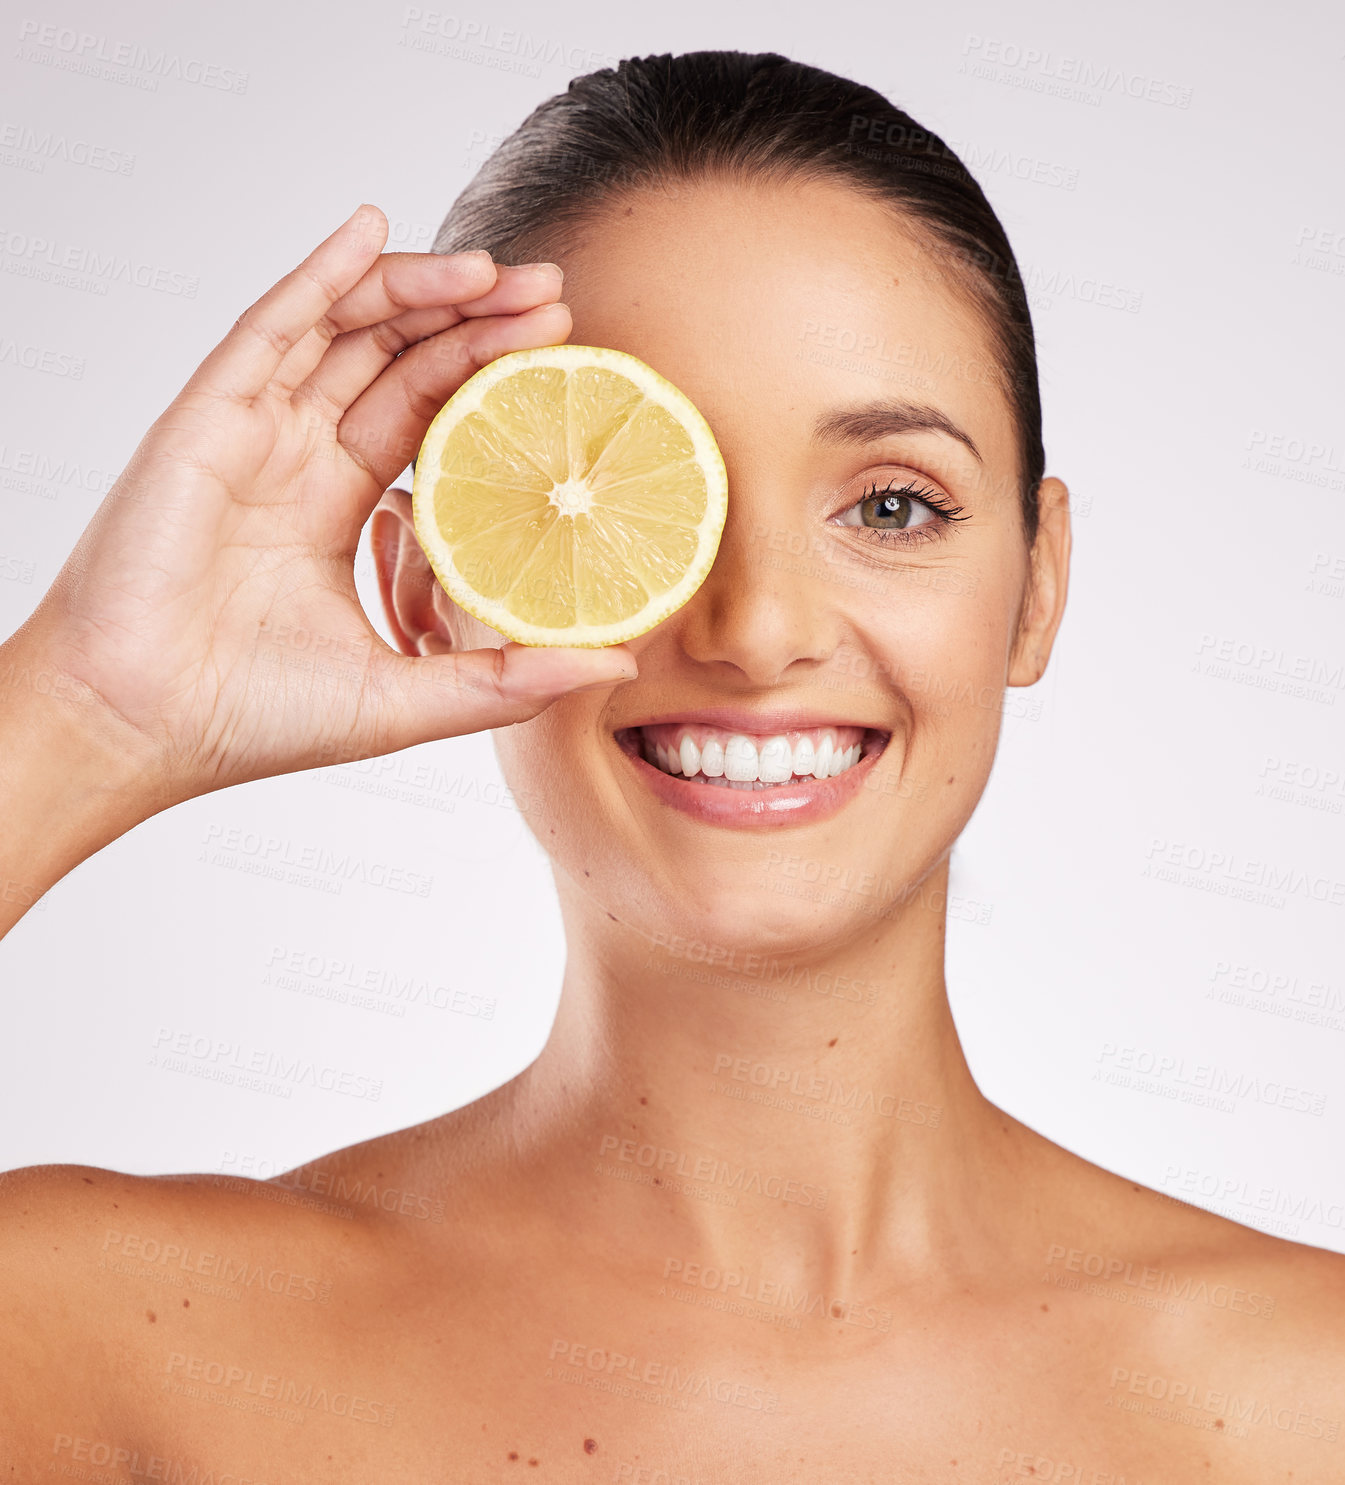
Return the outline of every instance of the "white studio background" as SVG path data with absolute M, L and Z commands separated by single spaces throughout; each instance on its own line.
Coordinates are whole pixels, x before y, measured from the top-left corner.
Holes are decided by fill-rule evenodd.
M 1113 6 L 837 3 L 826 8 L 690 1 L 641 16 L 629 4 L 467 0 L 467 11 L 350 1 L 187 7 L 146 0 L 117 7 L 35 3 L 5 19 L 0 112 L 0 634 L 29 614 L 145 429 L 238 314 L 365 199 L 385 208 L 395 248 L 426 249 L 449 203 L 498 140 L 572 76 L 635 54 L 715 48 L 781 52 L 875 85 L 960 151 L 999 210 L 1029 281 L 1039 339 L 1049 467 L 1075 491 L 1076 550 L 1067 618 L 1046 680 L 1010 695 L 995 777 L 954 858 L 950 991 L 973 1069 L 987 1095 L 1048 1136 L 1113 1170 L 1299 1240 L 1345 1251 L 1345 812 L 1345 441 L 1339 373 L 1345 264 L 1339 101 L 1345 81 L 1345 18 L 1324 0 L 1263 7 Z M 504 791 L 488 737 L 215 793 L 146 823 L 76 870 L 0 945 L 0 1168 L 70 1161 L 139 1172 L 224 1169 L 262 1174 L 462 1105 L 517 1073 L 546 1039 L 564 953 L 548 869 Z M 164 1039 L 184 1033 L 236 1049 L 313 1057 L 378 1099 L 297 1086 L 276 1097 L 163 1066 Z M 424 898 L 328 874 L 327 891 L 256 878 L 231 836 L 431 878 Z M 360 591 L 382 626 L 367 552 Z M 75 284 L 56 281 L 52 261 L 80 263 Z M 397 998 L 413 982 L 442 1004 Z M 1252 879 L 1266 900 L 1229 895 Z

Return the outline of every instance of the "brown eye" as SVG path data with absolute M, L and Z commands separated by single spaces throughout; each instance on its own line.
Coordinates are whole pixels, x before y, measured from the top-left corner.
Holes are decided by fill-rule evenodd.
M 904 533 L 912 533 L 908 541 L 922 540 L 938 535 L 951 522 L 967 519 L 960 506 L 954 504 L 935 490 L 911 483 L 902 486 L 890 485 L 881 489 L 871 486 L 863 497 L 842 513 L 831 518 L 833 524 L 893 533 L 893 539 L 904 542 L 908 540 Z
M 925 512 L 925 520 L 932 518 L 933 513 L 928 506 L 906 494 L 897 492 L 888 492 L 869 496 L 860 502 L 861 524 L 878 529 L 903 529 L 925 523 L 920 517 L 920 511 Z

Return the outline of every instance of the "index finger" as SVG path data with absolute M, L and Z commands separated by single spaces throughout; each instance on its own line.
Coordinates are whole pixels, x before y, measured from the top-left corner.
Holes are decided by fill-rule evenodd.
M 277 374 L 289 353 L 316 329 L 328 340 L 348 326 L 329 323 L 332 308 L 360 284 L 381 255 L 389 231 L 386 217 L 376 206 L 363 205 L 291 272 L 244 312 L 228 335 L 202 363 L 188 385 L 193 390 L 238 400 L 257 398 Z M 493 285 L 495 273 L 487 255 L 453 259 L 437 258 L 439 281 L 430 298 L 441 303 L 457 292 L 471 298 Z M 365 296 L 369 312 L 377 310 L 377 296 Z M 386 295 L 389 305 L 398 301 Z M 372 275 L 381 282 L 383 273 Z

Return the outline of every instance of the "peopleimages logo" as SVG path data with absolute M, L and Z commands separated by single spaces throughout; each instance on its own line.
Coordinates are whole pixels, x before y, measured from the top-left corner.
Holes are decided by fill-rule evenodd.
M 721 1268 L 695 1261 L 669 1257 L 664 1261 L 663 1278 L 673 1284 L 729 1296 L 736 1300 L 784 1309 L 798 1316 L 806 1315 L 831 1319 L 869 1329 L 890 1330 L 893 1316 L 889 1309 L 794 1287 L 790 1281 L 768 1279 L 731 1268 Z
M 164 1271 L 179 1270 L 190 1279 L 201 1277 L 215 1281 L 240 1293 L 249 1290 L 327 1304 L 332 1286 L 332 1280 L 296 1273 L 286 1268 L 270 1268 L 250 1258 L 195 1249 L 190 1245 L 108 1228 L 103 1239 L 100 1267 L 110 1268 L 115 1259 L 133 1260 L 144 1265 L 156 1265 Z M 145 1270 L 133 1270 L 140 1276 Z
M 1191 106 L 1192 87 L 1088 58 L 1055 53 L 1049 49 L 1005 39 L 969 35 L 964 42 L 962 70 L 980 77 L 990 77 L 1035 91 L 1069 97 L 1095 106 L 1105 94 L 1117 94 L 1136 100 L 1187 109 Z
M 1272 1186 L 1257 1186 L 1241 1178 L 1170 1164 L 1164 1171 L 1161 1183 L 1167 1188 L 1172 1186 L 1217 1209 L 1256 1213 L 1257 1225 L 1265 1225 L 1265 1219 L 1284 1219 L 1282 1225 L 1291 1226 L 1295 1234 L 1303 1223 L 1330 1228 L 1338 1232 L 1345 1232 L 1345 1202 L 1318 1195 L 1306 1194 Z
M 68 353 L 29 344 L 20 344 L 13 339 L 0 337 L 0 363 L 59 377 L 68 377 L 75 380 L 83 379 L 85 371 L 85 358 Z
M 0 149 L 4 150 L 3 161 L 42 174 L 47 160 L 57 160 L 103 172 L 130 176 L 134 170 L 136 156 L 76 137 L 69 136 L 15 121 L 0 122 Z
M 749 978 L 758 978 L 770 983 L 793 987 L 801 985 L 819 995 L 868 1004 L 876 1003 L 880 983 L 783 962 L 756 951 L 744 951 L 658 931 L 650 940 L 652 947 L 662 949 L 669 956 Z
M 287 881 L 339 895 L 344 882 L 353 881 L 391 891 L 429 897 L 435 878 L 385 862 L 366 862 L 362 858 L 315 843 L 299 843 L 263 832 L 215 823 L 207 827 L 199 860 L 207 864 Z
M 1194 879 L 1205 878 L 1217 884 L 1247 885 L 1274 893 L 1293 895 L 1334 907 L 1345 906 L 1345 880 L 1241 856 L 1234 851 L 1213 849 L 1197 843 L 1179 842 L 1152 836 L 1146 856 L 1148 862 L 1141 875 L 1177 881 L 1182 873 Z M 1170 875 L 1164 878 L 1161 868 L 1168 868 Z
M 390 1008 L 402 1014 L 411 1003 L 446 1010 L 459 1014 L 493 1020 L 497 1001 L 483 993 L 447 986 L 425 977 L 382 967 L 367 966 L 341 957 L 273 944 L 266 958 L 266 970 L 262 983 L 339 1003 L 374 1009 Z
M 619 59 L 615 55 L 485 20 L 476 19 L 452 12 L 409 6 L 403 12 L 401 37 L 398 44 L 415 50 L 440 51 L 463 60 L 479 61 L 488 53 L 516 59 L 529 67 L 527 75 L 538 77 L 541 65 L 557 64 L 576 72 L 619 66 Z M 447 47 L 435 43 L 449 43 Z
M 1095 1070 L 1094 1078 L 1123 1086 L 1143 1087 L 1146 1080 L 1156 1085 L 1178 1085 L 1186 1091 L 1203 1092 L 1232 1111 L 1232 1100 L 1244 1098 L 1256 1103 L 1320 1117 L 1325 1113 L 1327 1092 L 1313 1090 L 1210 1063 L 1190 1063 L 1184 1058 L 1133 1046 L 1121 1046 L 1107 1041 L 1097 1055 L 1096 1061 L 1110 1064 L 1107 1074 L 1100 1077 L 1101 1070 Z
M 109 251 L 76 244 L 67 244 L 0 226 L 0 270 L 105 295 L 109 284 L 115 282 L 194 299 L 199 287 L 199 277 Z
M 549 1359 L 569 1367 L 580 1368 L 646 1386 L 665 1388 L 675 1395 L 691 1398 L 699 1397 L 728 1405 L 772 1413 L 778 1411 L 779 1395 L 764 1388 L 657 1360 L 644 1360 L 613 1349 L 589 1346 L 563 1339 L 554 1339 L 550 1346 Z
M 785 1066 L 765 1063 L 727 1053 L 718 1053 L 715 1058 L 713 1071 L 717 1074 L 727 1072 L 734 1081 L 859 1113 L 876 1113 L 884 1117 L 937 1126 L 941 1115 L 941 1106 L 928 1104 L 887 1092 L 866 1089 L 857 1083 L 849 1087 L 841 1080 Z
M 54 1436 L 52 1455 L 68 1454 L 68 1460 L 61 1462 L 60 1473 L 75 1478 L 105 1480 L 121 1477 L 123 1473 L 135 1480 L 170 1481 L 190 1485 L 265 1485 L 262 1480 L 219 1467 L 216 1461 L 203 1475 L 198 1464 L 173 1455 L 142 1454 L 140 1450 L 106 1441 L 60 1433 Z M 94 1474 L 80 1466 L 88 1464 L 113 1472 L 106 1474 Z M 58 1467 L 52 1462 L 50 1472 L 55 1473 Z
M 1189 1303 L 1200 1303 L 1237 1313 L 1268 1318 L 1274 1314 L 1276 1300 L 1272 1297 L 1222 1282 L 1208 1283 L 1205 1279 L 1180 1278 L 1173 1272 L 1134 1262 L 1117 1256 L 1100 1254 L 1052 1243 L 1046 1261 L 1048 1269 L 1058 1266 L 1069 1272 L 1077 1273 Z
M 1340 1419 L 1320 1415 L 1306 1405 L 1277 1405 L 1265 1399 L 1225 1390 L 1190 1379 L 1172 1378 L 1117 1366 L 1112 1369 L 1110 1384 L 1113 1390 L 1192 1410 L 1210 1412 L 1244 1426 L 1268 1425 L 1278 1430 L 1330 1441 L 1337 1439 Z
M 265 1049 L 248 1049 L 225 1039 L 160 1027 L 153 1041 L 153 1065 L 168 1071 L 179 1071 L 247 1089 L 255 1079 L 287 1091 L 295 1086 L 307 1086 L 355 1098 L 376 1101 L 381 1098 L 382 1080 L 312 1061 L 299 1055 L 289 1055 Z
M 277 1403 L 282 1406 L 319 1412 L 360 1422 L 392 1426 L 396 1406 L 349 1392 L 296 1379 L 282 1374 L 267 1373 L 213 1359 L 174 1351 L 169 1354 L 167 1376 L 175 1385 L 172 1391 L 193 1397 L 199 1389 L 189 1384 L 199 1384 Z
M 58 458 L 38 450 L 12 447 L 0 441 L 0 488 L 35 494 L 44 499 L 56 499 L 62 486 L 97 495 L 107 494 L 115 481 L 116 475 L 111 471 L 81 464 L 62 456 Z M 83 364 L 76 368 L 73 363 L 67 363 L 69 372 L 55 371 L 57 375 L 69 374 L 73 379 L 83 379 Z M 49 369 L 39 366 L 38 370 Z
M 820 1210 L 826 1206 L 827 1188 L 774 1174 L 765 1174 L 711 1155 L 692 1157 L 672 1149 L 608 1134 L 601 1137 L 599 1155 L 612 1155 L 619 1161 L 653 1173 L 659 1179 L 674 1178 L 716 1186 L 738 1193 L 758 1195 Z
M 250 75 L 208 61 L 58 24 L 26 19 L 19 24 L 17 59 L 136 86 L 143 90 L 157 92 L 160 81 L 169 79 L 240 95 L 246 92 Z

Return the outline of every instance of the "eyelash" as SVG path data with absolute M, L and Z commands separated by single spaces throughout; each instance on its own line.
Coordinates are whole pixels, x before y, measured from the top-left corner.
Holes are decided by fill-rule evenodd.
M 913 480 L 903 485 L 893 484 L 880 488 L 876 483 L 868 489 L 856 504 L 862 505 L 864 501 L 890 495 L 904 495 L 919 501 L 933 511 L 938 519 L 907 530 L 858 526 L 850 529 L 860 529 L 881 542 L 896 542 L 903 545 L 913 545 L 920 542 L 942 538 L 951 522 L 969 519 L 962 508 L 935 491 L 920 486 L 917 481 Z

